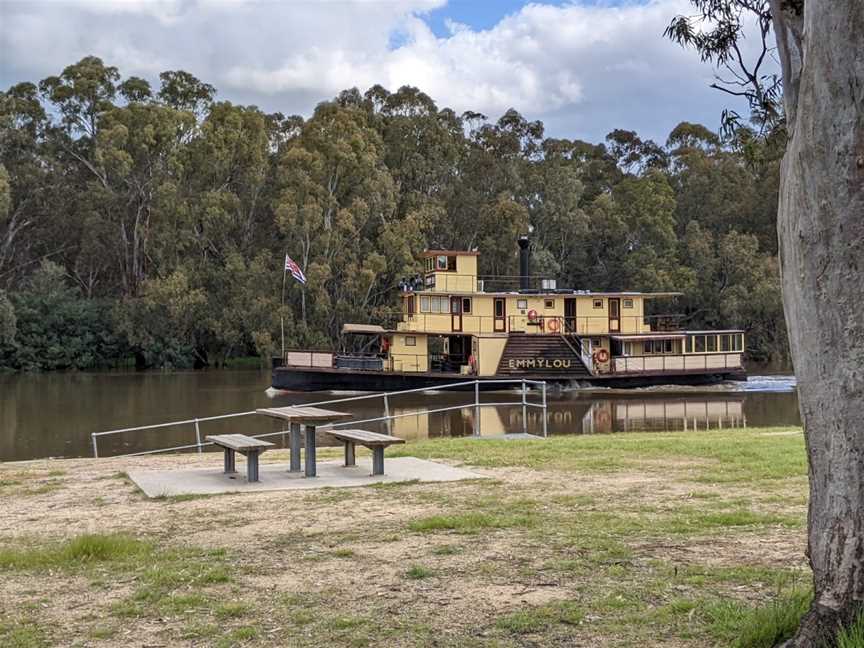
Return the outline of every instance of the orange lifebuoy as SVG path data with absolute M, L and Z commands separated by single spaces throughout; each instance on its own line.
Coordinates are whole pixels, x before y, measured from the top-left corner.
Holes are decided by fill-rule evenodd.
M 606 349 L 600 348 L 596 353 L 596 358 L 599 363 L 604 363 L 608 361 L 610 356 L 609 357 L 609 353 Z
M 548 321 L 547 327 L 550 331 L 554 332 L 557 332 L 560 328 L 560 324 L 558 320 L 553 318 Z
M 527 316 L 529 321 L 533 322 L 537 320 L 538 316 L 538 312 L 536 310 L 532 309 L 530 311 L 529 309 Z
M 597 415 L 597 420 L 598 424 L 603 425 L 607 425 L 611 422 L 611 418 L 609 412 L 605 410 L 600 410 Z

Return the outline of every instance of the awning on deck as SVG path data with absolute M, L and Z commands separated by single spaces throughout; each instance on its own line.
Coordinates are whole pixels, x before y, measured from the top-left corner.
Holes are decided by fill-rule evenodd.
M 361 324 L 345 323 L 342 328 L 342 334 L 357 334 L 380 335 L 389 332 L 380 325 L 366 324 Z

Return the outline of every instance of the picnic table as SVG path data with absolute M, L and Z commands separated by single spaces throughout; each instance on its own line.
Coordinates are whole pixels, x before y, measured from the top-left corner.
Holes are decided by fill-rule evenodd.
M 297 405 L 277 408 L 258 408 L 255 413 L 289 422 L 290 429 L 290 465 L 289 472 L 300 472 L 300 460 L 301 424 L 305 429 L 305 477 L 313 477 L 317 476 L 316 455 L 316 426 L 323 423 L 328 423 L 352 417 L 352 414 L 310 406 Z

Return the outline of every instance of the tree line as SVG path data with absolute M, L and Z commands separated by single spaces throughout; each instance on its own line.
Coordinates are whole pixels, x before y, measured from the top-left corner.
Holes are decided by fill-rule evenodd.
M 559 285 L 592 290 L 684 291 L 672 308 L 687 328 L 740 327 L 747 331 L 751 359 L 783 361 L 788 353 L 779 286 L 775 221 L 783 131 L 741 128 L 723 138 L 702 125 L 681 122 L 661 145 L 626 129 L 613 130 L 602 144 L 545 136 L 543 124 L 509 110 L 496 121 L 476 112 L 454 113 L 416 88 L 347 90 L 318 106 L 308 120 L 217 100 L 216 88 L 183 71 L 163 72 L 157 89 L 141 78 L 125 77 L 97 57 L 88 57 L 37 83 L 21 82 L 0 93 L 0 367 L 23 370 L 103 367 L 133 359 L 141 367 L 216 366 L 235 356 L 268 356 L 279 350 L 282 318 L 287 346 L 316 347 L 334 345 L 343 322 L 388 319 L 398 307 L 398 281 L 421 271 L 417 256 L 424 248 L 479 249 L 481 275 L 518 275 L 515 239 L 532 227 L 534 273 L 559 278 Z M 289 279 L 282 306 L 282 266 L 287 251 L 309 279 L 304 286 Z

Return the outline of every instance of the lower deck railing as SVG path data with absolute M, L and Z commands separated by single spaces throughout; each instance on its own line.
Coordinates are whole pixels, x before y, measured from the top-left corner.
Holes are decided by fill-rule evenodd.
M 742 369 L 741 352 L 728 353 L 689 354 L 667 355 L 635 356 L 616 357 L 612 359 L 612 372 L 617 374 L 630 373 L 639 373 L 651 371 L 693 371 L 719 369 Z

